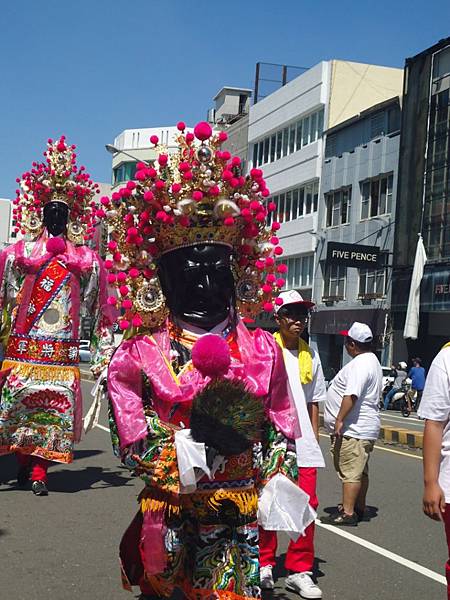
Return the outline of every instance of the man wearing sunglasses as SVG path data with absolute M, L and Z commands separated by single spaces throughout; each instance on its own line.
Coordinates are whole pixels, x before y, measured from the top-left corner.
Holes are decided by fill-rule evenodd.
M 282 349 L 290 387 L 297 411 L 302 433 L 302 437 L 296 441 L 297 463 L 299 467 L 299 487 L 309 495 L 311 508 L 317 509 L 318 503 L 316 491 L 317 467 L 324 467 L 325 463 L 318 443 L 319 413 L 318 403 L 326 399 L 326 390 L 320 358 L 301 337 L 307 326 L 310 310 L 315 304 L 305 300 L 296 290 L 280 293 L 279 297 L 284 303 L 277 307 L 275 317 L 278 327 L 275 338 Z M 322 597 L 322 592 L 311 577 L 313 569 L 314 555 L 314 522 L 296 542 L 291 541 L 286 556 L 285 566 L 290 573 L 286 579 L 286 589 L 299 593 L 305 599 L 317 599 Z M 274 584 L 272 573 L 277 547 L 277 533 L 260 529 L 260 548 L 261 588 L 273 590 Z

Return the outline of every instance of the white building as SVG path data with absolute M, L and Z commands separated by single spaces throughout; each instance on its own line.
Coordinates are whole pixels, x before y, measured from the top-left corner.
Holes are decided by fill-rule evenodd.
M 13 206 L 10 199 L 0 198 L 0 249 L 1 249 L 15 241 L 15 236 L 13 233 L 12 210 Z
M 127 129 L 121 132 L 115 139 L 110 150 L 113 154 L 112 165 L 112 186 L 113 192 L 116 187 L 121 185 L 125 182 L 134 178 L 137 161 L 152 161 L 156 159 L 157 155 L 154 144 L 149 141 L 152 136 L 157 136 L 159 140 L 159 144 L 167 147 L 169 153 L 176 151 L 178 147 L 175 140 L 180 133 L 175 125 L 166 127 L 143 128 L 137 129 Z M 186 127 L 187 132 L 192 130 Z M 117 150 L 117 152 L 113 152 L 113 148 Z
M 251 107 L 249 117 L 249 167 L 261 167 L 277 209 L 273 219 L 282 223 L 279 235 L 284 251 L 284 257 L 289 269 L 286 287 L 298 289 L 305 298 L 312 298 L 318 207 L 321 172 L 325 146 L 323 132 L 376 104 L 401 93 L 403 76 L 403 70 L 351 62 L 332 60 L 321 62 Z

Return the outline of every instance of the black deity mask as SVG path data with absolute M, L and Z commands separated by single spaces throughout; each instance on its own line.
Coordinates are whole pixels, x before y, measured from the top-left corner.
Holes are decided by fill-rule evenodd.
M 51 201 L 44 206 L 43 213 L 43 221 L 47 230 L 51 235 L 56 236 L 66 233 L 69 211 L 68 205 L 60 201 Z
M 225 245 L 200 243 L 196 245 L 178 249 L 162 256 L 159 265 L 159 275 L 163 291 L 172 314 L 176 318 L 208 330 L 226 319 L 234 308 L 235 300 L 234 280 L 231 269 L 231 249 Z

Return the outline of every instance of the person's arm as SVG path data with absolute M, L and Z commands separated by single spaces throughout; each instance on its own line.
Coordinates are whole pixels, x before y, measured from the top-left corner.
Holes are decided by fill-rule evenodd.
M 353 408 L 358 398 L 356 395 L 344 395 L 343 398 L 340 409 L 335 422 L 334 434 L 337 436 L 341 436 L 344 425 L 344 419 L 350 412 Z
M 425 425 L 423 443 L 423 460 L 424 482 L 423 510 L 426 515 L 434 520 L 442 520 L 442 515 L 445 510 L 445 499 L 443 491 L 438 482 L 441 453 L 442 439 L 445 422 L 431 420 L 427 419 Z
M 313 431 L 318 442 L 319 440 L 319 406 L 317 402 L 310 402 L 307 406 L 310 420 L 312 425 Z

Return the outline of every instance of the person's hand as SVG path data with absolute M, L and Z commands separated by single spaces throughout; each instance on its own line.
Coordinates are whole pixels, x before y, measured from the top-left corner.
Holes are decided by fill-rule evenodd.
M 337 418 L 335 424 L 334 431 L 334 435 L 337 437 L 341 437 L 343 433 L 344 423 L 342 419 Z
M 133 453 L 132 458 L 137 464 L 137 466 L 134 470 L 137 475 L 144 474 L 149 475 L 147 476 L 152 476 L 154 472 L 154 468 L 152 464 L 148 462 L 143 461 L 139 456 L 139 455 L 134 454 Z
M 444 494 L 438 483 L 437 482 L 425 485 L 425 488 L 423 498 L 423 512 L 429 517 L 434 520 L 439 521 L 443 521 L 443 514 L 445 511 L 445 499 Z

